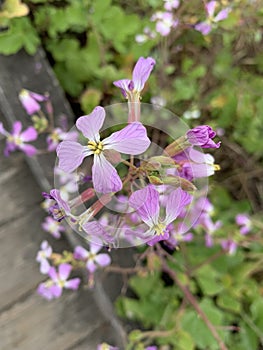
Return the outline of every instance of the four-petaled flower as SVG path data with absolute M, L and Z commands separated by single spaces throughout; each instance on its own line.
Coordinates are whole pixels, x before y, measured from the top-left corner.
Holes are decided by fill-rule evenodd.
M 19 94 L 19 99 L 22 104 L 28 115 L 32 115 L 37 112 L 41 109 L 41 107 L 38 102 L 40 102 L 47 101 L 49 97 L 47 96 L 41 95 L 25 89 L 22 89 L 20 93 Z
M 43 274 L 47 274 L 50 268 L 50 264 L 49 263 L 48 258 L 50 258 L 52 254 L 52 248 L 48 243 L 47 241 L 43 241 L 41 244 L 41 249 L 37 254 L 36 261 L 40 263 L 40 272 Z
M 90 115 L 84 116 L 79 118 L 76 123 L 77 127 L 88 140 L 87 147 L 76 142 L 66 140 L 59 144 L 57 148 L 57 153 L 59 160 L 59 168 L 66 172 L 72 172 L 80 166 L 86 156 L 94 155 L 92 174 L 93 187 L 97 192 L 104 193 L 116 192 L 122 189 L 122 182 L 116 170 L 110 162 L 104 156 L 106 150 L 114 150 L 118 152 L 134 155 L 142 153 L 149 147 L 150 141 L 147 136 L 146 129 L 141 123 L 137 122 L 132 123 L 101 141 L 99 132 L 104 122 L 105 116 L 105 112 L 104 108 L 97 106 Z
M 60 128 L 55 128 L 47 137 L 47 146 L 48 144 L 47 150 L 51 152 L 55 150 L 56 150 L 57 146 L 58 146 L 59 142 L 65 139 L 75 141 L 77 140 L 78 136 L 77 132 L 73 131 L 66 132 L 64 131 Z
M 145 84 L 148 79 L 153 68 L 156 62 L 153 58 L 149 57 L 148 58 L 140 57 L 137 62 L 133 70 L 132 80 L 128 79 L 124 79 L 112 82 L 116 87 L 120 88 L 123 95 L 131 102 L 140 102 L 140 94 L 143 89 Z
M 195 25 L 195 29 L 200 32 L 204 35 L 206 35 L 210 33 L 212 29 L 214 24 L 223 20 L 227 18 L 229 13 L 232 10 L 229 7 L 225 8 L 220 11 L 219 11 L 217 15 L 215 15 L 215 11 L 217 3 L 216 1 L 211 1 L 205 5 L 205 9 L 207 14 L 207 18 L 206 21 L 200 22 Z
M 34 146 L 27 144 L 27 142 L 36 140 L 38 135 L 36 130 L 32 127 L 28 127 L 25 131 L 22 132 L 22 123 L 19 121 L 15 121 L 13 125 L 12 132 L 10 133 L 5 130 L 2 123 L 0 123 L 0 134 L 4 135 L 6 138 L 6 146 L 4 152 L 4 156 L 9 156 L 10 152 L 12 152 L 16 150 L 20 150 L 24 152 L 29 157 L 34 155 L 37 153 L 37 149 Z
M 64 232 L 65 230 L 64 226 L 61 225 L 58 221 L 53 219 L 53 218 L 49 216 L 47 217 L 46 217 L 44 222 L 43 222 L 41 226 L 42 226 L 43 230 L 51 234 L 54 238 L 59 239 L 61 236 L 61 232 Z
M 80 282 L 80 278 L 75 278 L 68 280 L 68 278 L 72 269 L 72 265 L 65 263 L 59 265 L 58 271 L 53 267 L 50 268 L 48 272 L 50 279 L 45 282 L 40 284 L 37 291 L 40 295 L 49 300 L 56 298 L 59 298 L 62 294 L 64 288 L 66 289 L 77 290 L 79 286 Z
M 216 135 L 216 133 L 210 126 L 206 125 L 201 125 L 189 130 L 186 134 L 186 136 L 189 142 L 193 145 L 198 146 L 202 148 L 219 148 L 221 143 L 221 142 L 216 143 L 212 140 Z
M 165 205 L 166 211 L 166 215 L 163 221 L 160 217 L 159 194 L 152 184 L 140 190 L 136 191 L 130 196 L 129 201 L 130 206 L 134 208 L 137 212 L 141 219 L 149 228 L 145 234 L 145 239 L 151 239 L 146 243 L 152 245 L 161 240 L 169 239 L 169 232 L 168 225 L 174 221 L 180 213 L 184 207 L 190 203 L 191 196 L 180 188 L 173 191 L 168 195 Z
M 94 273 L 97 268 L 99 267 L 103 267 L 107 266 L 111 263 L 111 259 L 109 255 L 105 253 L 97 254 L 101 249 L 103 247 L 97 244 L 91 243 L 90 246 L 90 251 L 87 250 L 81 246 L 79 246 L 75 247 L 74 253 L 74 257 L 75 259 L 85 261 L 87 270 L 91 273 Z

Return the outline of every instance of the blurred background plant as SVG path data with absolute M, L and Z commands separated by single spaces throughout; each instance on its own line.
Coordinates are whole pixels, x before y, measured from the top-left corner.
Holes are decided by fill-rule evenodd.
M 262 36 L 263 18 L 263 6 L 260 0 L 213 1 L 214 11 L 210 11 L 212 2 L 200 1 L 145 0 L 125 1 L 103 0 L 25 0 L 4 0 L 0 6 L 0 54 L 11 55 L 23 48 L 30 54 L 34 54 L 39 46 L 43 46 L 58 78 L 77 116 L 91 111 L 97 104 L 106 105 L 119 101 L 119 91 L 112 85 L 113 81 L 129 76 L 138 57 L 151 55 L 157 62 L 155 73 L 148 82 L 144 96 L 144 102 L 160 104 L 182 117 L 191 127 L 201 124 L 209 124 L 216 130 L 222 141 L 222 146 L 216 153 L 216 163 L 221 164 L 221 171 L 217 173 L 210 185 L 210 198 L 215 207 L 211 214 L 214 221 L 220 220 L 222 224 L 211 233 L 216 243 L 208 249 L 200 232 L 208 232 L 208 227 L 198 228 L 195 233 L 197 238 L 191 243 L 181 242 L 180 249 L 170 253 L 169 268 L 177 272 L 177 277 L 181 283 L 188 285 L 191 292 L 200 302 L 200 306 L 231 350 L 258 350 L 263 348 L 263 298 L 262 237 L 263 151 L 263 78 L 263 40 Z M 144 331 L 132 331 L 130 335 L 130 348 L 141 349 L 149 341 L 160 345 L 170 344 L 171 349 L 218 349 L 218 345 L 205 324 L 187 304 L 183 291 L 174 288 L 175 280 L 162 271 L 160 257 L 149 254 L 145 260 L 147 272 L 137 272 L 128 282 L 133 297 L 121 297 L 117 303 L 118 312 L 123 317 L 139 323 Z M 240 233 L 235 222 L 236 214 L 247 213 L 251 214 L 252 230 L 245 238 Z M 225 237 L 226 241 L 235 241 L 236 249 L 228 249 L 228 255 L 221 253 L 227 248 L 216 245 L 217 237 Z

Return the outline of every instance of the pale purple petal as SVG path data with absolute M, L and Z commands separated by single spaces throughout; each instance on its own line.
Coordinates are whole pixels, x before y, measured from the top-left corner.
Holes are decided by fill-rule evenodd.
M 148 244 L 146 245 L 152 246 L 159 242 L 160 241 L 164 240 L 168 240 L 169 238 L 169 232 L 165 230 L 163 234 L 157 235 L 156 235 L 151 239 L 146 242 Z
M 65 281 L 69 276 L 72 269 L 72 266 L 70 264 L 64 263 L 62 264 L 60 264 L 58 268 L 59 275 L 60 279 Z
M 94 261 L 92 260 L 88 260 L 86 266 L 87 270 L 92 273 L 94 273 L 97 268 L 97 267 Z
M 67 202 L 63 200 L 61 196 L 60 191 L 56 189 L 52 189 L 50 192 L 50 196 L 56 201 L 59 207 L 64 209 L 66 213 L 66 214 L 70 213 L 70 208 Z
M 72 172 L 80 166 L 85 156 L 89 155 L 87 152 L 85 147 L 78 143 L 73 141 L 63 141 L 58 145 L 57 150 L 57 155 L 59 159 L 59 162 L 58 167 L 64 171 L 68 173 L 68 172 Z M 91 151 L 90 154 L 92 153 Z
M 122 182 L 116 170 L 106 159 L 103 154 L 99 154 L 101 155 L 94 155 L 94 163 L 92 169 L 92 176 L 93 186 L 96 192 L 103 193 L 103 194 L 113 192 L 117 192 L 121 190 L 122 186 Z
M 48 272 L 49 277 L 55 282 L 59 279 L 58 278 L 56 270 L 54 267 L 51 267 Z
M 37 101 L 41 102 L 46 101 L 50 98 L 49 97 L 44 95 L 39 94 L 31 91 L 28 91 L 29 95 L 34 99 Z
M 57 285 L 54 285 L 50 287 L 50 291 L 55 298 L 59 298 L 62 294 L 63 288 Z
M 101 254 L 97 255 L 94 259 L 97 264 L 103 267 L 109 265 L 111 263 L 111 259 L 109 255 L 107 254 Z
M 48 260 L 44 259 L 42 259 L 40 263 L 40 272 L 43 274 L 47 274 L 49 272 L 50 268 L 50 264 L 49 264 Z
M 26 130 L 21 133 L 20 138 L 21 140 L 25 142 L 32 141 L 36 140 L 38 135 L 36 129 L 33 127 L 28 127 Z
M 216 15 L 216 17 L 214 19 L 215 22 L 218 22 L 223 20 L 227 18 L 229 13 L 231 10 L 230 8 L 226 8 L 222 10 Z
M 250 223 L 250 219 L 249 219 L 248 215 L 244 214 L 237 214 L 235 219 L 236 219 L 237 226 L 238 225 L 248 225 L 246 224 Z
M 19 145 L 19 149 L 23 151 L 26 155 L 30 157 L 36 155 L 38 151 L 34 146 L 27 144 L 21 144 L 23 145 Z
M 105 118 L 105 111 L 103 107 L 97 106 L 89 115 L 83 116 L 79 118 L 78 119 L 76 123 L 76 127 L 80 130 L 85 137 L 91 140 L 95 141 L 99 141 L 100 137 L 99 136 L 99 131 L 101 128 L 104 122 Z
M 21 93 L 19 96 L 20 102 L 21 102 L 23 107 L 26 111 L 28 115 L 32 115 L 40 110 L 41 108 L 38 102 L 27 93 L 29 92 L 26 92 L 26 93 L 22 95 Z
M 166 215 L 165 222 L 167 225 L 174 221 L 180 213 L 187 202 L 187 195 L 185 191 L 184 191 L 180 188 L 178 188 L 170 193 L 167 199 L 166 206 Z
M 96 243 L 96 244 L 101 247 L 102 245 L 102 241 L 104 241 L 108 243 L 113 243 L 114 241 L 114 237 L 111 236 L 104 228 L 100 223 L 96 221 L 91 221 L 93 222 L 85 222 L 87 223 L 83 224 L 83 228 L 87 234 L 92 236 L 92 240 L 97 242 Z
M 101 250 L 102 247 L 103 246 L 95 243 L 90 243 L 90 252 L 95 255 Z
M 53 299 L 53 295 L 51 291 L 50 292 L 50 287 L 47 287 L 45 283 L 41 283 L 38 287 L 37 289 L 37 293 L 44 298 L 48 300 L 52 300 Z
M 159 207 L 159 193 L 155 189 L 153 185 L 149 185 L 143 189 L 133 192 L 129 199 L 130 206 L 134 208 L 137 212 L 143 221 L 150 227 L 152 227 L 158 223 L 159 213 L 160 208 Z
M 208 35 L 211 31 L 212 30 L 212 26 L 209 24 L 205 22 L 201 22 L 195 25 L 195 29 L 200 32 L 204 35 Z
M 134 89 L 137 91 L 142 91 L 143 88 L 150 75 L 150 74 L 153 69 L 156 62 L 153 58 L 149 57 L 148 58 L 140 57 L 135 66 L 133 71 L 133 75 L 132 79 L 134 84 Z
M 16 136 L 19 135 L 22 129 L 22 123 L 20 121 L 16 121 L 13 123 L 12 130 L 12 135 Z
M 116 87 L 120 88 L 122 93 L 125 98 L 127 97 L 127 95 L 126 91 L 129 91 L 129 85 L 131 81 L 132 80 L 126 79 L 121 79 L 123 80 L 114 81 L 113 83 Z
M 65 288 L 73 290 L 77 290 L 81 281 L 80 278 L 75 278 L 71 279 L 65 283 Z
M 205 5 L 205 8 L 209 17 L 213 17 L 215 11 L 216 5 L 216 1 L 211 1 Z
M 9 134 L 5 129 L 2 122 L 0 122 L 0 134 L 1 134 L 5 136 L 9 136 Z
M 113 149 L 119 152 L 134 155 L 143 153 L 150 145 L 150 141 L 147 135 L 147 131 L 145 127 L 141 123 L 137 122 L 133 122 L 121 130 L 113 133 L 112 135 L 102 141 L 105 146 L 105 149 Z
M 74 250 L 74 258 L 78 260 L 86 260 L 88 258 L 89 254 L 89 252 L 87 250 L 80 246 L 76 246 Z

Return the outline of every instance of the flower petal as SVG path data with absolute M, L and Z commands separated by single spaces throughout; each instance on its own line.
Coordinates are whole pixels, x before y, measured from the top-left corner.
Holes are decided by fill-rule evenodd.
M 231 10 L 230 8 L 226 8 L 222 10 L 216 15 L 216 17 L 214 19 L 215 22 L 218 22 L 223 20 L 227 18 L 229 13 Z
M 71 279 L 65 283 L 65 288 L 73 290 L 77 290 L 81 281 L 80 278 L 75 278 Z
M 94 261 L 92 260 L 88 260 L 87 264 L 86 265 L 87 270 L 92 273 L 94 273 L 97 268 L 97 267 Z
M 99 136 L 99 131 L 101 128 L 104 122 L 105 116 L 105 111 L 103 107 L 97 106 L 89 115 L 83 116 L 79 118 L 78 119 L 76 123 L 76 127 L 80 130 L 85 137 L 91 140 L 98 141 L 99 141 L 100 137 Z
M 84 159 L 86 155 L 87 156 L 93 152 L 88 153 L 85 147 L 78 143 L 73 141 L 63 141 L 58 145 L 57 150 L 57 155 L 59 159 L 59 162 L 58 167 L 64 171 L 68 173 L 72 172 L 80 166 Z
M 113 149 L 119 152 L 133 155 L 142 153 L 148 148 L 150 144 L 150 140 L 147 136 L 147 132 L 145 127 L 141 123 L 137 122 L 133 122 L 121 130 L 113 133 L 112 135 L 107 138 L 103 140 L 103 144 L 105 147 L 105 149 Z
M 127 97 L 127 95 L 126 91 L 129 91 L 129 85 L 131 81 L 132 80 L 126 79 L 121 79 L 123 80 L 114 81 L 113 83 L 116 87 L 120 88 L 122 93 L 124 97 Z
M 30 157 L 35 155 L 37 154 L 37 150 L 34 146 L 27 144 L 23 144 L 19 146 L 19 150 L 20 148 L 26 155 Z
M 142 91 L 143 88 L 150 75 L 150 74 L 153 69 L 156 62 L 153 58 L 149 57 L 148 58 L 140 57 L 135 66 L 133 72 L 133 78 L 132 78 L 134 85 L 134 90 L 138 91 Z
M 211 1 L 205 5 L 205 8 L 209 17 L 213 17 L 215 11 L 216 5 L 216 1 Z
M 36 129 L 33 127 L 28 127 L 26 130 L 21 133 L 20 138 L 23 141 L 29 142 L 27 141 L 32 141 L 36 140 L 38 135 Z
M 12 135 L 16 136 L 19 135 L 22 129 L 22 123 L 19 121 L 15 121 L 13 124 L 12 131 Z
M 165 222 L 167 225 L 171 223 L 175 220 L 182 210 L 184 206 L 188 205 L 190 201 L 191 196 L 180 188 L 178 188 L 170 193 L 167 199 L 166 206 L 166 215 Z
M 59 265 L 58 270 L 60 279 L 66 281 L 69 276 L 72 269 L 72 266 L 71 265 L 66 263 L 63 263 Z
M 78 260 L 86 260 L 88 258 L 89 254 L 89 252 L 81 246 L 76 246 L 74 250 L 74 258 Z
M 92 176 L 93 186 L 96 192 L 103 193 L 103 194 L 113 192 L 117 192 L 121 190 L 122 186 L 122 182 L 116 170 L 106 159 L 103 154 L 99 154 L 101 155 L 94 155 L 94 163 L 92 169 Z
M 141 190 L 136 191 L 130 196 L 129 201 L 130 206 L 134 208 L 137 212 L 141 218 L 149 227 L 153 227 L 154 225 L 158 223 L 159 213 L 160 208 L 159 207 L 159 193 L 155 189 L 153 185 L 149 185 Z
M 49 264 L 48 260 L 44 259 L 42 259 L 40 263 L 40 272 L 43 274 L 47 274 L 49 272 L 50 268 L 50 264 Z
M 59 298 L 62 294 L 62 290 L 63 291 L 62 287 L 61 287 L 57 285 L 54 285 L 50 287 L 50 291 L 55 298 Z
M 109 255 L 104 253 L 102 254 L 100 254 L 95 257 L 95 260 L 97 264 L 104 267 L 105 266 L 109 265 L 111 263 L 111 259 Z

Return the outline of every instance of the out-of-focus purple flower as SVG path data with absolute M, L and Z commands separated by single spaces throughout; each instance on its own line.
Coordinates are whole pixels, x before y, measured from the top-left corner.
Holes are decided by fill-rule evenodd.
M 52 254 L 52 248 L 48 243 L 47 241 L 43 241 L 41 244 L 41 249 L 37 254 L 36 261 L 40 263 L 40 272 L 43 274 L 47 274 L 50 268 L 50 265 L 48 261 L 48 258 L 50 258 Z
M 222 240 L 221 242 L 221 246 L 223 250 L 227 252 L 227 253 L 231 255 L 235 254 L 237 248 L 237 244 L 234 240 L 228 239 L 226 240 Z
M 173 14 L 170 12 L 157 12 L 151 17 L 151 21 L 157 22 L 156 23 L 156 32 L 157 32 L 163 36 L 168 36 L 171 30 L 171 29 L 177 27 L 179 22 L 178 19 L 174 19 Z
M 59 239 L 61 236 L 61 232 L 64 232 L 65 230 L 64 226 L 62 226 L 59 222 L 48 216 L 49 217 L 46 217 L 44 222 L 43 222 L 41 226 L 42 226 L 43 230 L 51 234 L 54 238 Z
M 168 225 L 174 221 L 180 213 L 185 206 L 185 205 L 189 204 L 189 199 L 191 196 L 187 193 L 179 188 L 172 192 L 168 195 L 165 207 L 166 211 L 166 215 L 163 221 L 160 217 L 159 194 L 153 185 L 149 185 L 143 189 L 133 192 L 129 199 L 129 203 L 131 207 L 135 209 L 138 214 L 143 222 L 148 226 L 148 230 L 145 233 L 145 238 L 150 239 L 146 244 L 152 245 L 161 240 L 165 240 L 169 238 L 169 232 Z
M 55 203 L 51 206 L 49 208 L 49 213 L 52 214 L 53 218 L 57 221 L 59 222 L 65 218 L 66 216 L 70 216 L 70 208 L 67 202 L 62 199 L 60 193 L 60 191 L 56 189 L 51 189 L 50 194 L 43 192 L 42 191 L 42 196 L 46 199 L 50 199 L 54 200 Z
M 90 245 L 90 249 L 89 251 L 84 248 L 80 246 L 75 247 L 74 253 L 74 257 L 75 259 L 85 261 L 87 270 L 91 273 L 94 273 L 97 268 L 99 267 L 103 267 L 107 266 L 111 263 L 111 259 L 109 255 L 105 253 L 98 254 L 102 247 L 101 246 L 97 244 L 91 243 Z
M 220 11 L 215 15 L 215 11 L 217 3 L 216 1 L 211 1 L 205 5 L 206 15 L 207 13 L 207 18 L 206 20 L 195 25 L 195 29 L 200 32 L 204 35 L 208 35 L 211 31 L 216 23 L 221 21 L 227 18 L 231 9 L 230 7 L 225 8 Z
M 168 11 L 172 11 L 173 9 L 177 9 L 179 7 L 180 3 L 180 1 L 178 0 L 164 0 L 164 8 Z
M 221 143 L 221 142 L 216 143 L 212 140 L 216 135 L 216 133 L 210 126 L 206 125 L 202 125 L 189 130 L 186 134 L 188 141 L 193 145 L 198 146 L 202 148 L 219 148 Z
M 251 221 L 248 215 L 246 214 L 237 214 L 235 220 L 236 220 L 236 224 L 240 226 L 240 232 L 243 236 L 244 235 L 250 232 L 252 227 Z
M 33 146 L 26 143 L 28 142 L 36 140 L 38 135 L 36 130 L 32 127 L 28 127 L 25 131 L 22 132 L 22 123 L 19 121 L 15 121 L 13 124 L 12 131 L 11 133 L 7 132 L 4 128 L 2 123 L 0 123 L 0 134 L 4 135 L 6 138 L 6 146 L 4 152 L 4 156 L 9 156 L 11 152 L 14 152 L 15 150 L 19 150 L 23 151 L 26 155 L 30 157 L 35 155 L 37 153 L 37 149 Z
M 97 348 L 97 350 L 119 350 L 119 349 L 118 347 L 114 347 L 105 343 L 101 343 L 103 344 L 99 344 Z
M 145 84 L 149 77 L 151 72 L 156 64 L 155 60 L 151 57 L 143 58 L 145 57 L 140 57 L 137 62 L 133 70 L 132 80 L 124 79 L 112 82 L 116 87 L 120 88 L 122 93 L 129 101 L 134 102 L 140 102 L 140 94 L 143 89 Z
M 48 96 L 41 95 L 25 89 L 23 89 L 19 94 L 19 99 L 22 104 L 28 115 L 32 115 L 40 110 L 41 108 L 40 104 L 38 102 L 48 101 Z
M 146 350 L 157 350 L 159 349 L 155 346 L 148 346 L 148 347 L 144 349 Z
M 89 139 L 87 147 L 75 142 L 66 140 L 60 143 L 57 149 L 57 154 L 59 158 L 59 168 L 68 173 L 72 172 L 80 166 L 86 156 L 94 155 L 94 160 L 92 170 L 92 176 L 93 186 L 96 191 L 102 193 L 118 192 L 122 187 L 122 182 L 116 170 L 110 162 L 105 157 L 104 150 L 114 150 L 118 152 L 134 155 L 142 153 L 149 147 L 150 141 L 147 136 L 145 127 L 140 122 L 135 122 L 130 124 L 119 131 L 115 132 L 101 142 L 99 132 L 104 122 L 105 116 L 105 110 L 101 107 L 96 107 L 90 115 L 84 116 L 79 118 L 76 123 L 77 128 L 82 132 L 85 137 Z
M 72 141 L 77 141 L 78 137 L 78 133 L 75 131 L 65 132 L 60 128 L 55 128 L 52 132 L 52 133 L 47 136 L 47 142 L 48 148 L 47 148 L 49 152 L 56 150 L 57 146 L 58 145 L 60 141 L 62 141 L 66 139 Z
M 68 280 L 68 278 L 72 269 L 72 265 L 65 263 L 59 265 L 58 271 L 53 267 L 50 268 L 48 272 L 50 279 L 45 282 L 40 284 L 37 291 L 40 295 L 49 300 L 56 298 L 59 298 L 62 294 L 64 288 L 66 289 L 77 290 L 79 286 L 80 282 L 80 278 L 75 278 Z

